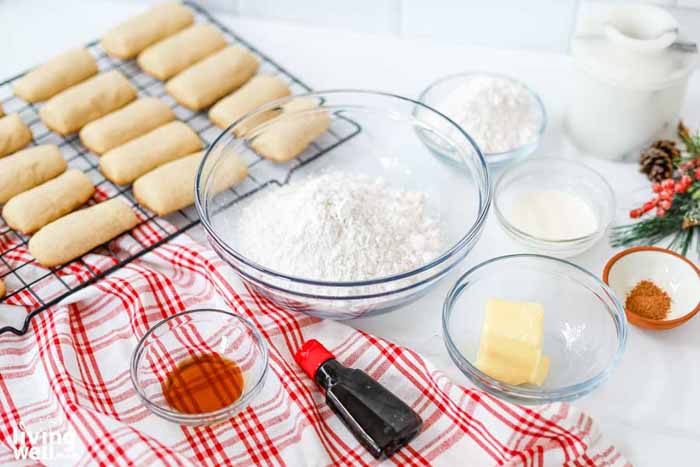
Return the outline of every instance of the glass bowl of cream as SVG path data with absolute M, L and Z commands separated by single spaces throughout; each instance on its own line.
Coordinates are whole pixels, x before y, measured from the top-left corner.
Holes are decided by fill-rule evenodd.
M 494 210 L 501 227 L 509 236 L 532 252 L 563 258 L 579 255 L 593 246 L 606 232 L 613 221 L 615 210 L 615 197 L 612 188 L 602 175 L 580 162 L 555 158 L 537 158 L 506 168 L 497 181 L 494 190 Z

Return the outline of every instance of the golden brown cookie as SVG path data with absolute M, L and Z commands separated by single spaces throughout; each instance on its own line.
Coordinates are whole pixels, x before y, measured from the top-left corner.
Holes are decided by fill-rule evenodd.
M 32 134 L 30 129 L 20 118 L 18 114 L 14 113 L 7 116 L 0 118 L 0 158 L 4 157 L 21 149 L 28 145 L 32 139 Z
M 101 46 L 109 55 L 123 60 L 130 59 L 134 57 L 149 46 L 191 25 L 195 19 L 191 10 L 176 1 L 157 5 L 143 13 L 128 19 L 107 32 L 101 41 Z
M 279 77 L 268 75 L 257 75 L 233 93 L 216 103 L 209 111 L 209 117 L 219 128 L 226 128 L 247 113 L 260 106 L 274 100 L 291 95 L 290 87 Z M 244 124 L 238 125 L 235 130 L 236 136 L 244 133 L 274 116 L 274 111 L 259 115 L 253 119 L 248 119 Z
M 139 203 L 159 215 L 163 216 L 184 208 L 194 203 L 194 187 L 197 170 L 204 154 L 202 151 L 166 164 L 144 175 L 135 181 L 133 185 L 134 195 Z M 247 165 L 241 156 L 235 154 L 230 154 L 222 158 L 217 173 L 217 179 L 213 181 L 214 185 L 213 192 L 217 193 L 240 183 L 247 175 Z
M 151 97 L 144 97 L 137 100 L 116 111 L 87 124 L 79 133 L 82 144 L 96 154 L 102 154 L 171 121 L 175 120 L 175 115 L 168 105 L 159 99 Z
M 76 169 L 70 169 L 59 176 L 29 190 L 19 194 L 10 199 L 3 207 L 2 216 L 10 227 L 25 234 L 30 234 L 38 230 L 45 225 L 77 209 L 90 199 L 95 190 L 94 185 L 86 174 Z
M 133 210 L 121 200 L 115 198 L 72 213 L 58 219 L 40 229 L 30 240 L 28 244 L 29 251 L 40 264 L 46 267 L 51 267 L 64 264 L 87 253 L 96 247 L 109 241 L 136 226 L 139 221 Z
M 5 203 L 16 195 L 33 188 L 61 174 L 66 170 L 67 164 L 56 145 L 42 145 L 25 149 L 0 160 L 0 204 Z
M 104 154 L 100 160 L 99 167 L 104 176 L 116 184 L 127 184 L 132 182 L 142 175 L 166 163 L 202 149 L 203 145 L 197 134 L 185 124 L 179 121 L 174 121 L 162 126 Z
M 43 101 L 74 85 L 86 80 L 97 73 L 98 69 L 95 59 L 87 49 L 70 49 L 31 71 L 15 82 L 13 87 L 15 95 L 31 103 Z
M 259 66 L 259 62 L 253 54 L 241 46 L 230 46 L 215 53 L 183 71 L 166 83 L 166 91 L 180 104 L 192 110 L 200 110 L 210 106 L 220 99 L 238 88 L 254 75 Z
M 51 98 L 39 111 L 41 119 L 48 128 L 62 135 L 66 135 L 79 130 L 88 123 L 97 119 L 124 106 L 135 99 L 137 95 L 136 90 L 126 77 L 117 70 L 113 70 L 98 75 L 68 89 Z
M 329 128 L 331 120 L 327 111 L 318 109 L 315 100 L 308 98 L 297 98 L 282 106 L 281 114 L 268 123 L 264 131 L 259 135 L 252 138 L 250 145 L 260 156 L 278 163 L 288 162 L 296 157 L 304 151 L 306 147 Z
M 151 46 L 139 54 L 137 61 L 140 67 L 148 74 L 162 80 L 167 80 L 192 65 L 226 46 L 226 41 L 222 33 L 212 25 L 204 23 L 200 23 L 183 30 L 174 35 Z

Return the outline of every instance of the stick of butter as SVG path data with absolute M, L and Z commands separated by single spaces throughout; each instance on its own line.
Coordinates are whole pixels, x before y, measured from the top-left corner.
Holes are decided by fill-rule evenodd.
M 526 383 L 540 385 L 544 382 L 549 370 L 549 358 L 542 355 L 544 309 L 541 304 L 536 303 L 514 302 L 503 300 L 492 299 L 487 302 L 486 311 L 476 363 L 477 368 L 492 377 L 506 383 L 517 385 Z

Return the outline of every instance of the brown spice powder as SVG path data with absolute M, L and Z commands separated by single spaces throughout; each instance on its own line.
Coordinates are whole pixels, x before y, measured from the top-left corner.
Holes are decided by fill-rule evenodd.
M 642 317 L 655 320 L 665 319 L 670 309 L 671 303 L 671 298 L 666 292 L 651 281 L 647 280 L 642 280 L 628 293 L 625 303 L 625 308 L 630 311 Z

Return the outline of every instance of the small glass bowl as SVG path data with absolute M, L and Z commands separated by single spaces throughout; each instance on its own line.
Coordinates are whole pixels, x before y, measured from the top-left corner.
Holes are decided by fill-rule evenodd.
M 547 115 L 543 102 L 537 93 L 522 82 L 502 74 L 485 72 L 469 72 L 444 76 L 431 84 L 418 96 L 418 101 L 452 119 L 451 115 L 444 113 L 444 103 L 451 93 L 465 82 L 474 78 L 489 77 L 509 81 L 524 88 L 531 97 L 533 105 L 540 117 L 540 125 L 535 139 L 521 146 L 503 152 L 489 153 L 482 150 L 487 164 L 491 167 L 501 166 L 514 161 L 524 159 L 536 150 L 547 126 Z M 458 165 L 462 162 L 455 159 L 451 152 L 441 139 L 432 137 L 426 133 L 418 134 L 428 148 L 436 155 Z M 426 113 L 423 107 L 416 106 L 413 114 L 420 120 L 431 121 L 433 117 Z M 462 128 L 465 132 L 471 135 L 468 128 Z M 461 124 L 457 121 L 452 121 L 456 126 Z
M 443 331 L 446 347 L 455 364 L 475 385 L 496 396 L 516 403 L 537 404 L 576 399 L 590 392 L 604 381 L 618 364 L 625 348 L 628 326 L 623 307 L 610 288 L 589 272 L 567 261 L 544 256 L 523 254 L 495 258 L 479 264 L 460 277 L 447 296 L 443 309 Z M 501 382 L 480 371 L 475 365 L 483 324 L 486 302 L 490 298 L 541 303 L 544 308 L 544 327 L 543 354 L 550 358 L 549 373 L 542 387 L 528 385 L 518 386 Z
M 193 426 L 213 424 L 228 419 L 247 406 L 263 387 L 268 368 L 267 345 L 258 330 L 247 320 L 230 312 L 213 309 L 196 309 L 177 314 L 163 320 L 150 329 L 140 340 L 132 356 L 131 365 L 131 380 L 138 395 L 153 413 L 167 420 L 183 425 Z M 179 363 L 195 355 L 215 353 L 237 364 L 243 373 L 244 386 L 241 396 L 230 405 L 216 411 L 198 414 L 189 414 L 176 411 L 169 406 L 163 394 L 162 384 Z
M 558 158 L 536 158 L 506 168 L 496 182 L 494 190 L 494 208 L 498 221 L 505 232 L 513 239 L 527 248 L 531 252 L 564 258 L 575 256 L 591 248 L 607 231 L 614 219 L 616 205 L 614 191 L 602 175 L 582 163 Z M 556 240 L 539 238 L 519 229 L 509 221 L 509 215 L 516 198 L 529 191 L 551 190 L 568 192 L 586 201 L 598 219 L 598 226 L 595 232 L 581 237 L 561 240 Z

